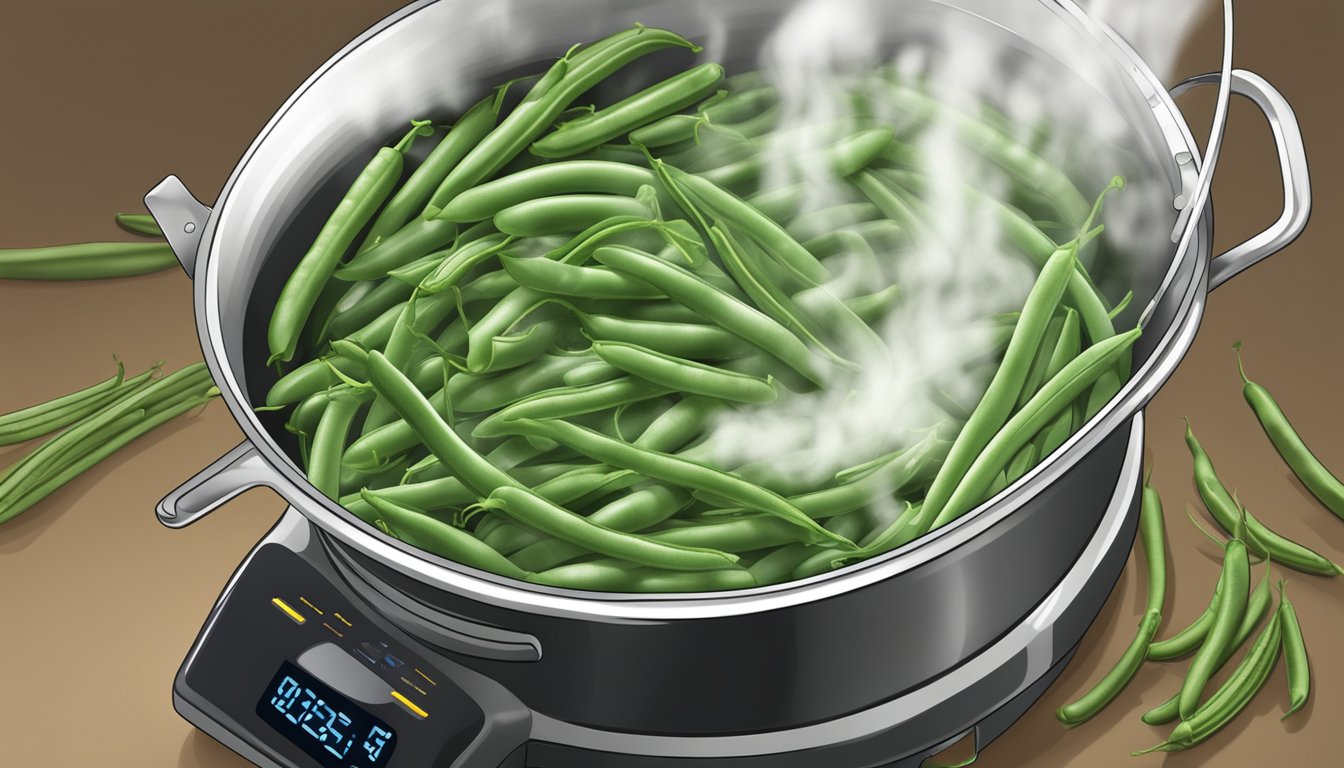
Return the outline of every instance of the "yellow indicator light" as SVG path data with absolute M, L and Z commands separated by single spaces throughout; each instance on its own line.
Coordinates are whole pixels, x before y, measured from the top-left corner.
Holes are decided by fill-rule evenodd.
M 423 719 L 427 717 L 427 712 L 411 701 L 405 696 L 396 690 L 392 690 L 391 694 L 400 704 L 418 717 Z
M 276 597 L 270 602 L 297 624 L 301 625 L 306 623 L 306 619 L 303 615 L 299 613 L 280 598 Z
M 304 597 L 300 596 L 300 601 L 319 615 L 324 615 L 324 612 L 319 609 Z
M 348 627 L 353 627 L 352 623 L 344 617 L 338 612 L 333 614 L 334 617 L 343 623 Z
M 437 683 L 422 671 L 417 668 L 414 671 L 421 677 L 432 685 L 437 685 Z

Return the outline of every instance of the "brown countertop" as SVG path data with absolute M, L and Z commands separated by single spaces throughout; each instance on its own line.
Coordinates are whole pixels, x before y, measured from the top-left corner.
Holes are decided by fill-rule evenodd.
M 0 725 L 6 766 L 242 766 L 245 762 L 178 719 L 169 702 L 172 676 L 229 574 L 285 506 L 270 492 L 250 492 L 196 527 L 173 533 L 156 524 L 151 509 L 164 492 L 235 444 L 242 435 L 219 404 L 141 440 L 0 530 Z M 144 0 L 136 3 L 29 4 L 0 13 L 0 96 L 0 246 L 26 246 L 114 238 L 113 212 L 138 209 L 144 192 L 170 171 L 209 201 L 262 124 L 301 80 L 341 45 L 401 3 L 395 1 L 208 4 Z M 1242 0 L 1238 5 L 1237 65 L 1257 71 L 1279 87 L 1298 111 L 1310 155 L 1316 200 L 1312 225 L 1298 243 L 1213 294 L 1199 337 L 1175 376 L 1149 408 L 1147 452 L 1166 505 L 1173 556 L 1165 635 L 1200 611 L 1216 580 L 1218 552 L 1184 520 L 1184 506 L 1196 500 L 1180 417 L 1192 418 L 1222 474 L 1263 521 L 1344 560 L 1344 525 L 1315 503 L 1278 460 L 1242 401 L 1230 343 L 1243 339 L 1252 375 L 1274 392 L 1311 446 L 1328 465 L 1344 469 L 1344 416 L 1337 384 L 1344 369 L 1336 338 L 1344 317 L 1341 198 L 1344 155 L 1335 138 L 1344 115 L 1335 92 L 1341 13 L 1330 0 Z M 1137 714 L 1166 697 L 1178 683 L 1185 665 L 1147 666 L 1123 695 L 1095 720 L 1071 731 L 1059 726 L 1051 712 L 1095 681 L 1127 644 L 1142 607 L 1141 571 L 1130 567 L 1068 670 L 1031 711 L 980 758 L 980 766 L 1260 766 L 1289 758 L 1294 764 L 1323 765 L 1339 760 L 1331 727 L 1344 713 L 1344 659 L 1331 652 L 1344 624 L 1343 583 L 1292 574 L 1291 590 L 1313 658 L 1312 703 L 1290 722 L 1277 719 L 1287 700 L 1281 668 L 1246 714 L 1206 745 L 1187 754 L 1131 760 L 1128 750 L 1156 743 L 1165 732 L 1139 723 Z M 174 368 L 199 359 L 188 279 L 178 272 L 114 282 L 75 284 L 0 283 L 0 413 L 108 376 L 115 353 L 136 370 L 163 358 Z M 1278 180 L 1267 130 L 1251 106 L 1235 104 L 1214 194 L 1223 249 L 1262 229 L 1277 214 Z M 1183 75 L 1214 67 L 1219 21 L 1208 15 L 1182 60 Z M 1208 94 L 1187 100 L 1197 135 L 1206 129 Z M 22 453 L 0 448 L 3 465 Z

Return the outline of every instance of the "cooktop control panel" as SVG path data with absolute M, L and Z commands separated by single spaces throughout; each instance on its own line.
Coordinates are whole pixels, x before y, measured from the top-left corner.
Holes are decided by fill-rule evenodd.
M 454 765 L 485 727 L 487 715 L 474 699 L 436 667 L 361 611 L 307 560 L 284 546 L 266 543 L 256 551 L 218 606 L 179 675 L 178 695 L 279 765 L 296 768 L 388 768 Z

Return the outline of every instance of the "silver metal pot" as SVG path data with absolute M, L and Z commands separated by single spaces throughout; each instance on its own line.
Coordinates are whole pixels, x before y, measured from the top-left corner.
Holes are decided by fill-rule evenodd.
M 1305 156 L 1293 112 L 1271 85 L 1249 71 L 1227 71 L 1182 84 L 1216 83 L 1255 102 L 1270 120 L 1283 170 L 1285 211 L 1269 229 L 1212 261 L 1212 218 L 1206 190 L 1211 171 L 1166 89 L 1131 48 L 1068 0 L 915 0 L 896 4 L 917 14 L 889 13 L 883 41 L 894 46 L 920 29 L 912 20 L 930 14 L 1009 38 L 1027 54 L 1058 62 L 1099 92 L 1129 121 L 1141 160 L 1170 190 L 1175 248 L 1149 263 L 1135 297 L 1147 303 L 1131 381 L 1092 421 L 1032 472 L 964 518 L 894 552 L 811 580 L 730 593 L 656 596 L 582 593 L 515 582 L 427 555 L 379 533 L 312 488 L 254 410 L 274 376 L 265 369 L 264 323 L 284 278 L 367 152 L 415 115 L 458 113 L 490 83 L 563 53 L 570 44 L 639 22 L 673 28 L 693 38 L 713 37 L 729 59 L 754 54 L 761 35 L 795 4 L 768 0 L 709 2 L 582 0 L 468 4 L 457 0 L 421 0 L 396 13 L 350 43 L 302 84 L 256 138 L 210 209 L 199 203 L 171 176 L 145 198 L 194 282 L 198 328 L 207 363 L 247 440 L 169 495 L 157 509 L 163 524 L 185 527 L 247 488 L 265 484 L 280 493 L 314 528 L 350 587 L 409 634 L 465 666 L 503 683 L 532 713 L 532 739 L 553 746 L 550 765 L 664 765 L 651 756 L 750 760 L 849 744 L 864 733 L 901 733 L 901 754 L 919 757 L 980 722 L 982 744 L 1012 721 L 985 719 L 1011 701 L 1024 708 L 1062 666 L 1115 582 L 1132 540 L 1142 438 L 1142 408 L 1173 371 L 1192 341 L 1209 291 L 1292 241 L 1304 228 L 1310 206 Z M 610 764 L 593 755 L 622 754 Z

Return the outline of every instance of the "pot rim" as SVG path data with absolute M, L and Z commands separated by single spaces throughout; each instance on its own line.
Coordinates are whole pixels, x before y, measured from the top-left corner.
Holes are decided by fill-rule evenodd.
M 1202 207 L 1189 247 L 1173 255 L 1168 278 L 1191 259 L 1190 278 L 1172 320 L 1151 355 L 1110 402 L 1054 452 L 1017 481 L 961 518 L 897 549 L 821 575 L 785 583 L 742 590 L 707 593 L 632 594 L 583 591 L 542 586 L 490 574 L 427 553 L 382 535 L 308 484 L 303 472 L 275 445 L 245 399 L 237 376 L 228 364 L 220 317 L 216 230 L 230 195 L 262 143 L 301 97 L 338 62 L 385 29 L 441 0 L 418 0 L 372 26 L 322 65 L 284 102 L 243 155 L 221 191 L 198 244 L 195 303 L 198 331 L 206 362 L 226 404 L 253 447 L 286 487 L 289 503 L 330 537 L 418 581 L 493 605 L 524 611 L 579 617 L 597 616 L 642 620 L 673 620 L 734 616 L 768 611 L 828 598 L 892 578 L 942 556 L 991 529 L 1053 483 L 1106 438 L 1132 420 L 1174 370 L 1192 342 L 1203 311 L 1211 249 L 1211 203 Z M 1175 150 L 1189 152 L 1197 169 L 1202 160 L 1184 117 L 1161 82 L 1135 51 L 1070 0 L 1044 0 L 1107 48 L 1148 93 L 1156 120 L 1168 115 L 1177 131 L 1164 124 L 1164 135 Z M 1173 287 L 1169 278 L 1152 300 Z

